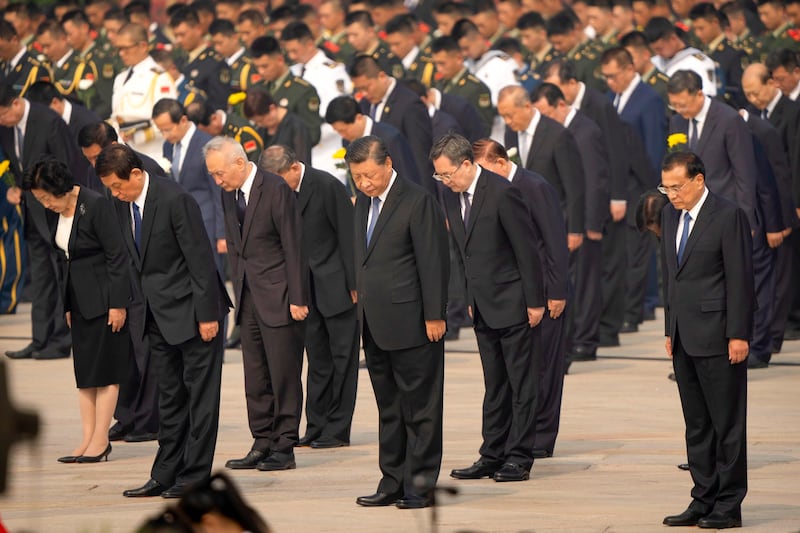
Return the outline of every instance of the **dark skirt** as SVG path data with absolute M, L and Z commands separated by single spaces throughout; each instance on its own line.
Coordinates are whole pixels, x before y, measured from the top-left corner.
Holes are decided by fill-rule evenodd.
M 107 314 L 91 319 L 87 319 L 82 316 L 76 305 L 72 305 L 71 317 L 72 329 L 73 363 L 77 387 L 82 388 L 104 387 L 110 385 L 118 384 L 123 380 L 129 364 L 130 350 L 130 339 L 127 320 L 120 332 L 112 333 L 111 326 L 107 325 L 108 318 Z M 77 300 L 72 297 L 72 303 Z

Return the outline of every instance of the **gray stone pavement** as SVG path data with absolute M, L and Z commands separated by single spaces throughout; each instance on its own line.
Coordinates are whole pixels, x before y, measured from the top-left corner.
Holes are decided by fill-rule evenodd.
M 684 461 L 683 427 L 676 386 L 666 378 L 671 368 L 664 351 L 661 320 L 646 323 L 639 333 L 622 336 L 622 347 L 602 349 L 596 362 L 575 363 L 565 381 L 561 431 L 555 457 L 536 462 L 529 482 L 500 484 L 490 480 L 456 481 L 448 477 L 450 469 L 471 464 L 478 456 L 483 381 L 474 338 L 469 330 L 462 331 L 462 339 L 447 344 L 445 394 L 444 455 L 440 485 L 458 490 L 457 495 L 442 494 L 435 518 L 439 531 L 508 532 L 664 532 L 663 516 L 683 511 L 689 501 L 690 477 L 675 466 Z M 56 458 L 69 452 L 81 434 L 71 360 L 41 361 L 6 361 L 15 404 L 39 411 L 44 426 L 37 444 L 16 446 L 12 457 L 10 490 L 0 498 L 0 516 L 10 532 L 126 532 L 164 507 L 163 499 L 128 500 L 120 493 L 147 481 L 156 443 L 115 443 L 108 463 L 84 465 L 57 464 Z M 351 447 L 332 450 L 297 449 L 297 470 L 275 473 L 231 472 L 249 502 L 261 512 L 276 532 L 432 532 L 433 511 L 357 507 L 355 497 L 374 492 L 380 475 L 377 466 L 377 414 L 367 372 L 361 369 Z M 791 341 L 768 369 L 750 372 L 748 436 L 750 490 L 742 511 L 747 532 L 800 532 L 800 342 Z M 246 419 L 240 351 L 228 351 L 223 372 L 221 421 L 214 468 L 222 468 L 226 460 L 243 455 L 251 445 Z M 0 350 L 17 349 L 27 344 L 29 332 L 27 305 L 15 316 L 0 316 Z

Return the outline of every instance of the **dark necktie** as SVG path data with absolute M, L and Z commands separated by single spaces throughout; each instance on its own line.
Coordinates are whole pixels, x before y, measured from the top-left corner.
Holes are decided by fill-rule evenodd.
M 615 97 L 613 105 L 614 105 L 614 107 L 617 111 L 619 114 L 619 107 L 621 100 L 621 94 L 617 94 Z
M 15 129 L 16 129 L 16 149 L 18 161 L 20 162 L 20 166 L 22 166 L 23 156 L 24 135 L 23 134 L 22 129 L 18 124 Z
M 175 180 L 178 181 L 180 173 L 181 154 L 182 148 L 180 141 L 174 147 L 172 161 L 172 173 Z
M 237 194 L 236 209 L 237 219 L 239 223 L 240 232 L 241 232 L 243 225 L 245 217 L 246 207 L 246 202 L 244 192 L 238 189 Z
M 698 138 L 697 125 L 697 121 L 694 117 L 690 122 L 689 129 L 688 146 L 689 150 L 694 151 L 697 143 Z
M 368 226 L 366 236 L 366 245 L 369 246 L 373 232 L 375 228 L 379 214 L 380 203 L 381 201 L 379 197 L 373 197 L 372 200 L 371 219 Z
M 133 68 L 131 67 L 128 71 L 127 75 L 123 83 L 124 86 L 131 78 L 133 74 Z
M 761 112 L 761 118 L 765 120 L 768 119 L 768 112 L 766 108 Z
M 464 204 L 463 221 L 465 229 L 468 227 L 468 223 L 470 214 L 471 207 L 470 198 L 470 193 L 466 191 L 462 193 Z
M 376 113 L 377 109 L 377 104 L 371 104 L 369 114 L 371 119 L 375 120 Z
M 140 209 L 138 205 L 135 202 L 131 204 L 133 213 L 134 231 L 134 239 L 137 251 L 140 251 L 141 239 L 141 231 L 142 221 Z
M 683 227 L 680 241 L 678 247 L 677 256 L 679 267 L 682 261 L 684 252 L 686 245 L 688 239 L 691 219 L 691 214 L 687 211 L 684 215 L 684 223 Z

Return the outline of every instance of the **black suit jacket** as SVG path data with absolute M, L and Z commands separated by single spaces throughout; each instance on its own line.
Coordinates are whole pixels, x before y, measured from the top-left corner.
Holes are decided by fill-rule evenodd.
M 464 136 L 464 132 L 459 123 L 451 114 L 440 110 L 437 110 L 431 119 L 433 134 L 433 140 L 435 141 L 447 134 L 458 134 Z
M 658 93 L 645 82 L 640 82 L 635 88 L 620 114 L 620 118 L 631 126 L 640 139 L 646 151 L 647 156 L 653 170 L 653 176 L 656 181 L 660 180 L 660 169 L 666 148 L 666 140 L 667 123 L 664 102 Z M 627 198 L 632 202 L 636 202 L 639 196 Z M 608 97 L 612 99 L 616 96 L 611 92 Z
M 302 223 L 301 216 L 294 193 L 280 176 L 257 170 L 248 200 L 243 224 L 240 230 L 236 212 L 236 191 L 222 192 L 222 202 L 225 215 L 225 228 L 235 293 L 237 302 L 241 302 L 244 283 L 253 295 L 253 302 L 260 319 L 272 327 L 284 326 L 292 323 L 289 305 L 309 305 L 308 264 L 303 251 L 301 239 Z M 236 312 L 237 324 L 240 318 L 241 307 Z
M 153 159 L 145 154 L 134 151 L 141 161 L 143 170 L 152 176 L 157 176 L 166 177 L 166 174 L 162 166 Z M 89 164 L 87 182 L 89 183 L 88 187 L 106 196 L 107 198 L 111 198 L 109 191 L 106 189 L 97 175 L 93 166 Z
M 541 115 L 527 159 L 523 164 L 525 168 L 543 176 L 557 191 L 567 223 L 567 232 L 575 234 L 583 234 L 586 228 L 585 213 L 585 182 L 582 165 L 579 157 L 574 156 L 579 152 L 573 135 L 559 123 L 547 117 Z M 507 149 L 518 148 L 518 134 L 507 127 L 505 131 L 505 145 Z
M 508 328 L 528 321 L 527 308 L 545 307 L 544 275 L 537 251 L 538 246 L 532 221 L 519 189 L 512 186 L 507 180 L 485 169 L 481 169 L 471 203 L 471 211 L 465 228 L 462 217 L 460 195 L 449 190 L 443 192 L 445 207 L 451 233 L 458 246 L 465 269 L 467 285 L 468 301 L 474 312 L 478 312 L 488 326 L 494 329 Z
M 101 120 L 95 112 L 87 108 L 82 105 L 71 102 L 72 108 L 68 127 L 71 134 L 77 139 L 79 132 L 83 127 L 91 124 L 95 124 L 101 121 Z
M 407 140 L 417 166 L 423 177 L 420 182 L 427 191 L 435 192 L 435 181 L 430 177 L 433 173 L 433 168 L 429 158 L 429 154 L 433 143 L 433 137 L 431 121 L 425 106 L 416 94 L 398 81 L 394 89 L 387 99 L 379 121 L 394 126 Z M 369 116 L 370 104 L 368 100 L 362 99 L 360 103 L 363 114 Z
M 556 191 L 542 176 L 518 166 L 511 178 L 513 185 L 520 190 L 539 235 L 539 254 L 544 272 L 544 283 L 545 297 L 549 299 L 562 300 L 568 297 L 569 253 L 567 247 L 566 226 Z
M 609 199 L 610 169 L 606 143 L 603 138 L 603 134 L 598 126 L 587 115 L 578 110 L 567 128 L 574 136 L 580 154 L 585 182 L 585 196 L 586 202 L 585 221 L 586 229 L 591 231 L 602 232 L 609 215 Z
M 366 320 L 372 337 L 381 350 L 399 350 L 421 346 L 428 343 L 425 320 L 445 320 L 449 271 L 449 246 L 444 219 L 434 197 L 398 174 L 388 193 L 375 226 L 369 246 L 366 245 L 366 232 L 371 199 L 360 193 L 355 205 L 355 262 L 358 297 L 358 316 L 362 326 Z
M 782 94 L 768 120 L 778 129 L 790 165 L 793 187 L 793 197 L 795 205 L 800 206 L 800 103 L 791 100 Z
M 694 151 L 702 160 L 706 169 L 706 183 L 709 189 L 717 195 L 740 206 L 747 215 L 750 226 L 754 229 L 758 226 L 755 216 L 756 196 L 756 168 L 751 135 L 739 114 L 727 105 L 712 99 L 706 120 Z M 670 134 L 677 133 L 689 134 L 689 125 L 688 120 L 675 113 L 670 122 Z
M 757 206 L 757 214 L 760 226 L 766 232 L 778 232 L 796 225 L 797 218 L 791 193 L 791 173 L 781 141 L 779 132 L 769 122 L 751 114 L 746 122 L 753 137 L 753 145 L 758 172 L 756 176 Z
M 750 340 L 752 334 L 755 303 L 752 257 L 752 241 L 749 224 L 743 210 L 710 192 L 700 211 L 685 246 L 682 264 L 677 264 L 676 239 L 680 212 L 668 204 L 662 211 L 662 251 L 665 292 L 665 333 L 674 343 L 677 334 L 687 354 L 700 357 L 728 354 L 728 340 L 732 338 Z
M 200 209 L 192 196 L 171 179 L 151 175 L 142 216 L 141 239 L 141 251 L 137 251 L 133 237 L 131 203 L 114 200 L 118 220 L 134 266 L 139 275 L 145 301 L 164 339 L 171 345 L 178 345 L 199 335 L 197 323 L 223 320 L 231 304 L 217 270 L 212 249 L 203 226 Z
M 189 143 L 188 147 L 182 146 L 185 154 L 179 175 L 175 176 L 174 169 L 171 173 L 173 178 L 188 192 L 193 196 L 201 210 L 205 229 L 211 241 L 225 238 L 225 233 L 221 201 L 217 186 L 206 167 L 203 147 L 212 139 L 209 134 L 200 130 L 196 129 Z M 164 142 L 163 149 L 163 155 L 168 161 L 172 161 L 175 144 Z
M 352 299 L 349 291 L 356 289 L 354 263 L 353 228 L 353 207 L 346 190 L 338 179 L 325 172 L 306 166 L 297 200 L 298 208 L 302 216 L 302 246 L 308 261 L 312 285 L 312 302 L 322 315 L 328 317 L 337 315 L 353 307 Z
M 63 299 L 65 311 L 79 310 L 83 318 L 92 319 L 107 314 L 110 308 L 127 308 L 131 298 L 131 284 L 128 257 L 119 224 L 116 223 L 113 204 L 99 193 L 82 187 L 79 193 L 68 245 L 69 261 L 60 249 L 61 266 L 64 273 Z M 51 226 L 54 247 L 57 218 Z M 71 293 L 78 301 L 71 301 Z
M 462 97 L 454 94 L 449 94 L 441 93 L 441 98 L 439 110 L 449 114 L 457 120 L 461 127 L 463 134 L 470 142 L 474 142 L 489 135 L 491 132 L 486 130 L 482 119 L 476 108 L 469 101 Z
M 608 191 L 611 199 L 620 200 L 627 200 L 627 185 L 628 167 L 627 150 L 623 140 L 617 133 L 621 128 L 621 120 L 612 104 L 604 94 L 586 85 L 584 96 L 579 110 L 595 123 L 602 133 L 608 159 L 609 177 Z M 608 203 L 605 210 L 608 211 Z

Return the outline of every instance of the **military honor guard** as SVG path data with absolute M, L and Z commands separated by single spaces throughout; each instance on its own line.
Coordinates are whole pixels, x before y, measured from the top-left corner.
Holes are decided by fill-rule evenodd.
M 23 96 L 29 87 L 37 81 L 50 81 L 51 75 L 46 66 L 37 59 L 33 57 L 19 38 L 12 24 L 5 20 L 0 20 L 0 78 L 8 82 L 19 95 Z
M 390 76 L 400 79 L 404 77 L 404 68 L 399 58 L 391 52 L 387 45 L 381 41 L 375 29 L 373 19 L 368 11 L 355 11 L 348 14 L 345 22 L 348 41 L 357 54 L 369 55 L 378 62 L 380 68 Z

